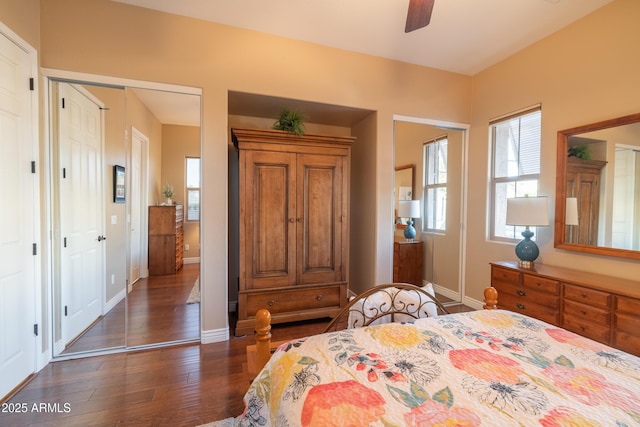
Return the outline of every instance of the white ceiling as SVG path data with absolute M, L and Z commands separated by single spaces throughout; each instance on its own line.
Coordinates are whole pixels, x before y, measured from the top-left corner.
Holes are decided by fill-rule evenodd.
M 179 0 L 114 0 L 119 2 L 191 17 L 314 43 L 469 75 L 475 74 L 599 8 L 613 0 L 436 0 L 430 25 L 406 35 L 404 28 L 409 0 Z
M 285 37 L 464 74 L 473 75 L 502 60 L 601 7 L 613 0 L 436 0 L 430 24 L 426 27 L 406 34 L 404 28 L 409 0 L 163 0 L 113 0 L 123 3 L 196 18 Z M 275 118 L 281 107 L 297 108 L 305 111 L 311 122 L 348 126 L 367 113 L 359 110 L 342 110 L 340 115 L 333 114 L 320 104 L 285 105 L 285 100 L 238 93 L 229 93 L 229 113 Z M 161 122 L 171 124 L 198 125 L 200 118 L 199 97 L 193 96 L 171 98 L 171 93 L 139 94 Z M 342 122 L 335 122 L 337 116 Z

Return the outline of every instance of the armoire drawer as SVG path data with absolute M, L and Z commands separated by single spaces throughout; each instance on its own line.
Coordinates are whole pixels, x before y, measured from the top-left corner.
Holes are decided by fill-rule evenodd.
M 331 286 L 329 287 L 319 287 L 300 289 L 295 289 L 287 288 L 280 291 L 259 292 L 247 293 L 247 316 L 254 316 L 257 311 L 264 308 L 268 309 L 271 314 L 285 313 L 289 312 L 332 307 L 340 307 L 340 286 Z

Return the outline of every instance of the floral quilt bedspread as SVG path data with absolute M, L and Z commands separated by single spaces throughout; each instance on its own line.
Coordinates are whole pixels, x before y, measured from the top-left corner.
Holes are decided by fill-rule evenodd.
M 291 342 L 280 347 L 252 384 L 244 398 L 246 407 L 239 424 L 249 426 L 522 426 L 640 426 L 640 359 L 564 330 L 525 316 L 502 310 L 484 310 L 417 320 L 413 323 L 385 324 L 318 335 Z

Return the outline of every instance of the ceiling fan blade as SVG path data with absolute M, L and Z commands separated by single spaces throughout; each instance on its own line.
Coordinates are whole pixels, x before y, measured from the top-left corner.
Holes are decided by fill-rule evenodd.
M 407 33 L 426 26 L 429 24 L 435 0 L 410 0 L 408 10 L 405 31 Z

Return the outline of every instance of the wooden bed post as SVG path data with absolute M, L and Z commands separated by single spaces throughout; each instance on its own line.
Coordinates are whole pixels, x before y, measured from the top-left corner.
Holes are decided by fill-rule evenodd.
M 498 295 L 497 290 L 493 287 L 487 287 L 484 291 L 484 295 L 485 305 L 482 307 L 485 309 L 491 309 L 489 310 L 497 309 Z
M 266 309 L 260 309 L 256 314 L 256 350 L 257 354 L 256 359 L 256 367 L 257 369 L 256 373 L 260 371 L 266 364 L 270 358 L 271 354 L 270 348 L 271 346 L 271 313 Z

